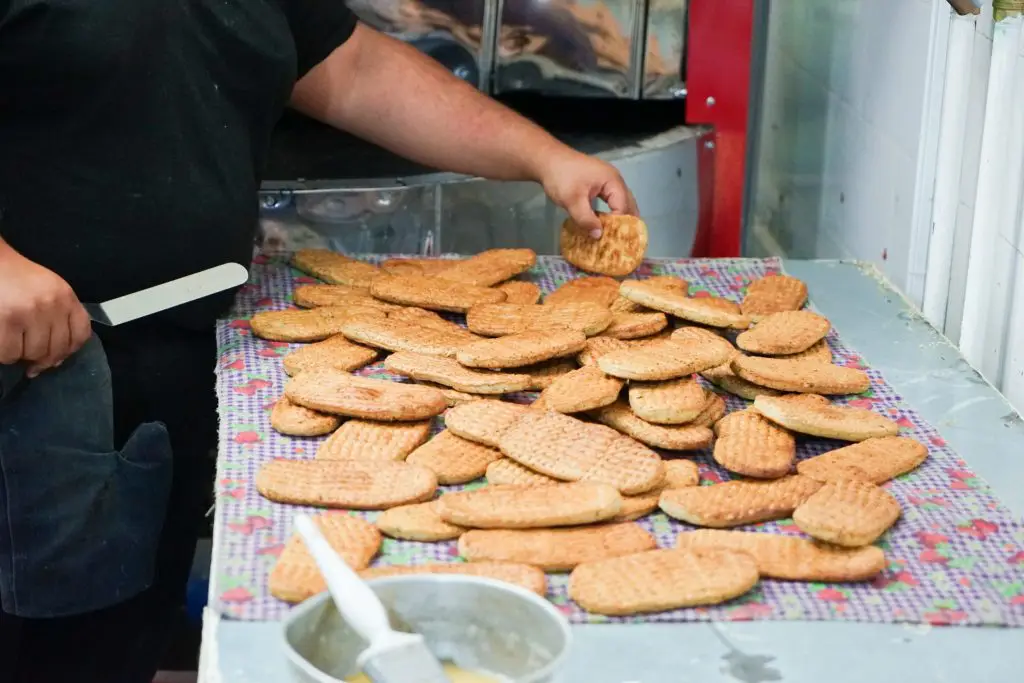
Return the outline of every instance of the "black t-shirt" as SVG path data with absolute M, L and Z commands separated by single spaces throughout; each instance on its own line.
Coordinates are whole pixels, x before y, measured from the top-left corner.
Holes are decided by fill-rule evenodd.
M 0 0 L 0 234 L 16 251 L 65 277 L 83 302 L 99 302 L 228 261 L 249 264 L 258 217 L 257 191 L 271 134 L 296 80 L 349 38 L 357 22 L 342 0 Z M 181 308 L 173 318 L 190 326 L 207 326 L 231 299 L 215 296 L 203 304 Z

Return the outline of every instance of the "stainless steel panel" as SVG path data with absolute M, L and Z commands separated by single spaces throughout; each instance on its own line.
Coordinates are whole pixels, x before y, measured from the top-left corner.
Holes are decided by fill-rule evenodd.
M 488 90 L 488 81 L 492 66 L 484 47 L 493 44 L 492 35 L 497 0 L 400 0 L 348 0 L 349 7 L 366 23 L 414 46 L 433 57 L 458 77 L 484 90 Z
M 440 186 L 434 185 L 401 187 L 380 179 L 342 188 L 308 190 L 295 192 L 291 190 L 264 190 L 261 194 L 260 233 L 260 248 L 265 253 L 281 253 L 303 248 L 328 248 L 345 253 L 399 253 L 435 255 L 440 240 L 439 227 Z
M 494 81 L 491 89 L 496 93 L 522 91 L 565 96 L 634 98 L 638 96 L 641 67 L 637 58 L 644 28 L 643 0 L 497 0 L 499 4 Z
M 266 251 L 290 251 L 300 248 L 323 246 L 350 253 L 474 253 L 493 247 L 528 247 L 540 254 L 558 254 L 557 231 L 565 216 L 534 183 L 491 182 L 454 174 L 432 174 L 411 177 L 265 184 L 261 196 L 262 247 Z M 573 140 L 573 144 L 583 151 L 601 156 L 617 167 L 634 192 L 650 234 L 648 254 L 653 257 L 678 257 L 691 255 L 700 210 L 697 171 L 697 147 L 702 129 L 679 126 L 653 136 L 622 140 L 617 138 Z
M 684 76 L 682 69 L 686 35 L 686 20 L 688 0 L 647 0 L 647 8 L 643 76 L 643 99 L 672 99 L 684 97 L 686 93 Z

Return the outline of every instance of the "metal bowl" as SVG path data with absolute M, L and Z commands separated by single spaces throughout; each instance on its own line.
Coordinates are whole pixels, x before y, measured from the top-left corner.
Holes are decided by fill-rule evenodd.
M 482 578 L 450 575 L 413 575 L 371 580 L 369 584 L 390 612 L 395 627 L 422 634 L 438 659 L 452 661 L 462 668 L 495 674 L 512 683 L 556 683 L 570 646 L 571 636 L 568 622 L 549 602 L 517 586 Z M 284 623 L 283 636 L 286 654 L 294 679 L 301 683 L 337 683 L 357 673 L 356 659 L 368 645 L 340 616 L 329 596 L 325 593 L 308 600 L 293 610 Z

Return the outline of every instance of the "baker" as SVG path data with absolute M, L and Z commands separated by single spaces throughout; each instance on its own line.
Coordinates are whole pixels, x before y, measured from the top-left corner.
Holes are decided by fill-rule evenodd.
M 257 224 L 257 193 L 273 127 L 286 105 L 431 167 L 498 179 L 535 181 L 587 231 L 600 231 L 591 201 L 601 197 L 614 212 L 636 213 L 635 201 L 614 167 L 568 148 L 531 123 L 463 83 L 414 50 L 359 23 L 341 0 L 0 0 L 0 608 L 0 682 L 144 683 L 152 679 L 183 598 L 206 497 L 213 485 L 211 452 L 216 443 L 214 320 L 231 304 L 231 295 L 218 296 L 118 328 L 93 330 L 80 301 L 99 302 L 226 262 L 249 262 Z

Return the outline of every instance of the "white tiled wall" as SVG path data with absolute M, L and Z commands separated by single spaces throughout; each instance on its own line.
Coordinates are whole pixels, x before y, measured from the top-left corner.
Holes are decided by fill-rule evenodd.
M 897 286 L 907 289 L 911 274 L 911 242 L 916 198 L 919 182 L 923 123 L 930 114 L 929 62 L 934 36 L 933 15 L 940 0 L 791 0 L 771 2 L 766 76 L 748 248 L 751 253 L 778 248 L 792 257 L 853 258 L 875 262 Z

